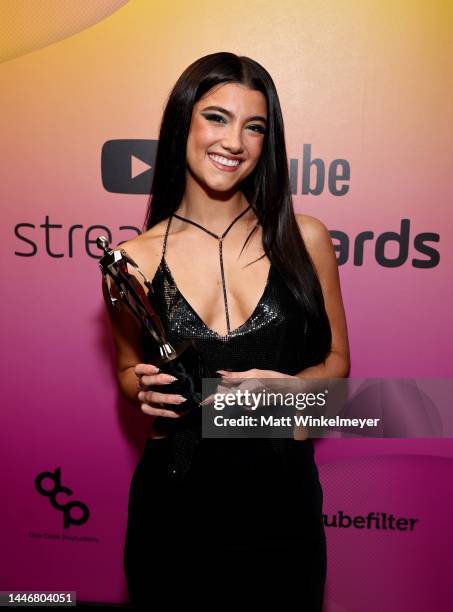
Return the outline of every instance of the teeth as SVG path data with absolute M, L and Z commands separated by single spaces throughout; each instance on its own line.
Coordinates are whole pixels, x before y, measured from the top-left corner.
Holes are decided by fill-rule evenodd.
M 209 157 L 217 162 L 227 166 L 238 166 L 240 162 L 239 160 L 230 160 L 224 157 L 217 155 L 213 154 L 209 154 Z

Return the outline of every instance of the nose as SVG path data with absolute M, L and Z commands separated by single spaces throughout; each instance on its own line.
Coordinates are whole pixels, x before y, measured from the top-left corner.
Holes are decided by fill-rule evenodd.
M 237 154 L 243 151 L 243 147 L 242 134 L 242 130 L 240 125 L 235 126 L 232 122 L 227 128 L 224 133 L 224 137 L 222 141 L 222 146 L 233 154 Z

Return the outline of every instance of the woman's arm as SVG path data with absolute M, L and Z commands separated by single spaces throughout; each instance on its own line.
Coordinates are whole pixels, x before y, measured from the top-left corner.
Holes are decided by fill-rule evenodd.
M 136 407 L 140 407 L 141 403 L 138 398 L 138 394 L 140 390 L 138 383 L 138 379 L 134 371 L 136 364 L 143 362 L 141 342 L 141 328 L 134 316 L 128 309 L 126 305 L 122 304 L 116 309 L 112 306 L 106 285 L 102 281 L 102 293 L 109 317 L 116 355 L 116 372 L 118 385 L 123 397 Z
M 330 234 L 325 225 L 317 219 L 311 216 L 297 213 L 296 218 L 307 249 L 315 267 L 322 288 L 326 310 L 332 331 L 332 346 L 331 351 L 323 363 L 307 368 L 295 375 L 300 378 L 338 378 L 347 377 L 350 369 L 350 358 L 347 326 L 342 297 L 339 277 L 338 266 Z

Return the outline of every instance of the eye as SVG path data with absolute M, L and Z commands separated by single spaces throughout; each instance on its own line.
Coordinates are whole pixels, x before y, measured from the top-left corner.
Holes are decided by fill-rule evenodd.
M 226 122 L 225 118 L 221 115 L 216 113 L 209 113 L 204 114 L 203 112 L 203 115 L 207 120 L 212 121 L 218 123 L 226 123 Z M 256 133 L 265 134 L 266 130 L 265 129 L 262 125 L 257 124 L 253 124 L 247 127 Z
M 225 124 L 225 120 L 224 117 L 218 114 L 212 113 L 214 114 L 204 114 L 204 115 L 208 120 L 213 121 L 218 123 L 220 122 L 224 122 Z
M 258 133 L 265 134 L 265 128 L 261 125 L 252 125 L 247 127 L 251 128 L 254 131 Z

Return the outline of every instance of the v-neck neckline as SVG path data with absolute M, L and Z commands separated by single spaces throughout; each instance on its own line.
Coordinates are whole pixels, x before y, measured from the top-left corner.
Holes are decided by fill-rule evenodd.
M 164 255 L 163 254 L 158 269 L 162 269 L 166 274 L 181 298 L 205 330 L 218 339 L 226 339 L 237 334 L 251 322 L 261 306 L 266 296 L 269 289 L 273 266 L 271 261 L 265 286 L 257 303 L 250 316 L 239 326 L 231 330 L 225 334 L 220 334 L 208 326 L 193 307 L 180 290 L 172 274 Z M 157 271 L 151 283 L 153 285 L 157 275 Z

